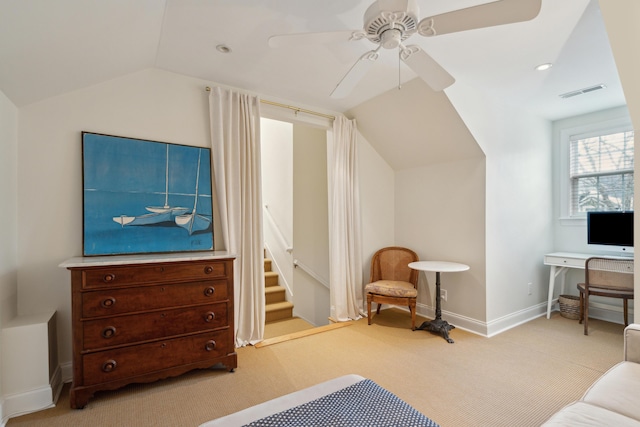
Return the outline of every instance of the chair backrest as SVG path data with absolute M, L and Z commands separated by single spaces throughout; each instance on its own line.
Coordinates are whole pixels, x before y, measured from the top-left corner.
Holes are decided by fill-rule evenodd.
M 631 259 L 617 259 L 597 257 L 592 257 L 586 260 L 585 267 L 585 281 L 587 286 L 595 286 L 602 288 L 626 290 L 634 288 L 634 261 Z
M 414 251 L 401 247 L 387 247 L 379 250 L 373 255 L 371 263 L 371 273 L 370 282 L 374 282 L 380 280 L 392 280 L 409 282 L 416 287 L 418 279 L 418 271 L 408 267 L 409 263 L 420 260 Z

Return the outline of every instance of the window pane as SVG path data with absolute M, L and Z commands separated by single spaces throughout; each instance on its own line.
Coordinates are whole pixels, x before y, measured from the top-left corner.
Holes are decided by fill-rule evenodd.
M 576 178 L 572 180 L 572 192 L 574 195 L 574 213 L 592 211 L 609 211 L 613 210 L 628 211 L 633 210 L 633 174 L 627 172 L 626 174 L 595 176 L 582 178 Z
M 604 211 L 618 210 L 625 211 L 633 210 L 633 164 L 634 158 L 633 141 L 634 135 L 633 131 L 632 131 L 572 140 L 570 142 L 571 215 L 595 210 Z
M 588 174 L 607 173 L 624 170 L 633 170 L 633 131 L 573 140 L 570 142 L 571 158 L 570 173 L 571 177 Z

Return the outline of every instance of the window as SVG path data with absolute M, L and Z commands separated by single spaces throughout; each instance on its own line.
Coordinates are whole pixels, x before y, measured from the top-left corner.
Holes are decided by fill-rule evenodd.
M 588 211 L 628 211 L 633 210 L 634 179 L 634 133 L 631 129 L 600 134 L 576 135 L 569 137 L 570 216 L 575 217 L 583 215 Z

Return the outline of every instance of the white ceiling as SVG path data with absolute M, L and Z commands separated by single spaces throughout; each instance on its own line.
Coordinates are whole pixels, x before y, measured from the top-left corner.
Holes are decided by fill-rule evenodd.
M 55 0 L 1 0 L 0 5 L 0 90 L 18 107 L 147 68 L 154 67 L 294 102 L 300 106 L 344 112 L 398 85 L 399 72 L 403 83 L 416 77 L 405 65 L 399 69 L 397 55 L 385 50 L 372 70 L 347 98 L 339 100 L 328 98 L 331 91 L 360 55 L 374 46 L 365 40 L 288 49 L 268 47 L 268 38 L 275 34 L 361 29 L 363 13 L 373 0 Z M 457 79 L 549 119 L 555 119 L 621 105 L 625 102 L 596 0 L 543 0 L 541 14 L 532 21 L 429 38 L 413 35 L 410 42 L 421 46 Z M 417 0 L 423 17 L 488 2 L 484 0 Z M 563 100 L 557 95 L 601 83 L 608 89 Z M 553 68 L 546 72 L 535 72 L 534 66 L 544 62 L 554 62 Z M 214 48 L 219 44 L 228 44 L 233 53 L 223 55 Z

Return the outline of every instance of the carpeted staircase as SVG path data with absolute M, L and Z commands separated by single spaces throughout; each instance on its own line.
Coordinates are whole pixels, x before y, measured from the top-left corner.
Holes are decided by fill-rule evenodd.
M 265 258 L 264 262 L 265 278 L 265 322 L 267 323 L 292 318 L 293 316 L 293 304 L 286 300 L 286 292 L 285 288 L 279 285 L 279 278 L 278 273 L 272 271 L 271 264 L 272 264 L 271 260 Z

